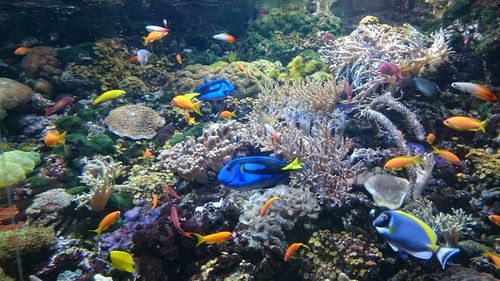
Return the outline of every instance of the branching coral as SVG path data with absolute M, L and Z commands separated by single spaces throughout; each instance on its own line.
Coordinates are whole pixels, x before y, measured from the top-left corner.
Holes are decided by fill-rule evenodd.
M 119 185 L 115 184 L 115 180 L 126 173 L 125 166 L 123 166 L 121 162 L 115 162 L 111 156 L 102 156 L 98 155 L 92 159 L 88 160 L 81 176 L 79 177 L 81 182 L 89 186 L 91 190 L 88 194 L 78 196 L 79 204 L 78 208 L 88 204 L 92 211 L 103 211 L 110 197 L 115 190 L 127 189 L 125 185 Z
M 209 181 L 211 175 L 215 175 L 225 163 L 230 160 L 236 148 L 252 143 L 247 139 L 250 135 L 247 125 L 234 121 L 230 121 L 225 123 L 216 123 L 209 125 L 204 128 L 203 133 L 197 140 L 189 137 L 184 141 L 162 151 L 159 156 L 160 162 L 158 168 L 170 170 L 182 178 L 192 181 L 201 183 L 205 183 Z
M 249 239 L 256 239 L 268 247 L 273 245 L 279 247 L 283 252 L 286 248 L 286 238 L 284 232 L 289 231 L 294 227 L 298 220 L 304 221 L 305 219 L 310 220 L 318 218 L 319 207 L 313 193 L 306 188 L 293 188 L 286 185 L 280 185 L 267 190 L 263 193 L 257 192 L 252 195 L 243 205 L 243 211 L 239 219 L 240 223 L 249 227 L 240 235 Z M 259 212 L 264 203 L 273 196 L 278 196 L 280 200 L 275 200 L 269 209 L 268 214 L 260 217 Z

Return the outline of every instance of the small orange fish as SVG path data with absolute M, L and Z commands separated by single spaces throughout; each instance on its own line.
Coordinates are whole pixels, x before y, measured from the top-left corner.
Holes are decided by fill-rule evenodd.
M 179 95 L 177 96 L 172 99 L 172 103 L 173 105 L 182 109 L 188 110 L 190 112 L 194 112 L 202 116 L 204 115 L 200 112 L 201 101 L 198 101 L 194 102 L 191 100 L 200 94 L 198 93 L 187 93 L 189 94 Z
M 168 35 L 168 31 L 153 31 L 149 33 L 148 36 L 144 37 L 143 38 L 143 44 L 146 45 L 162 39 L 163 38 Z
M 495 267 L 497 270 L 500 269 L 500 255 L 495 252 L 491 251 L 488 251 L 483 254 L 484 256 L 488 256 L 493 262 L 495 265 Z
M 432 152 L 439 155 L 450 163 L 457 165 L 460 165 L 461 163 L 460 158 L 459 160 L 458 156 L 451 152 L 446 150 L 435 148 L 437 147 L 432 147 Z
M 96 232 L 98 236 L 99 235 L 104 231 L 109 228 L 112 224 L 114 224 L 119 217 L 120 217 L 121 213 L 120 211 L 116 211 L 107 215 L 103 218 L 99 224 L 98 228 L 94 230 L 89 230 L 92 232 Z
M 164 187 L 167 191 L 169 195 L 175 198 L 180 200 L 181 198 L 176 192 L 171 185 L 165 184 L 164 183 Z
M 490 101 L 492 102 L 496 102 L 497 100 L 497 96 L 488 88 L 486 86 L 472 83 L 462 82 L 455 82 L 451 84 L 452 87 L 459 90 L 463 92 L 469 93 L 473 96 L 482 100 Z
M 236 43 L 236 38 L 232 35 L 228 33 L 222 33 L 220 34 L 214 35 L 213 38 L 214 39 L 227 42 L 228 43 L 232 44 Z
M 197 238 L 197 242 L 196 246 L 198 246 L 202 244 L 202 243 L 211 244 L 219 244 L 224 242 L 228 240 L 232 237 L 232 232 L 225 231 L 203 236 L 196 233 L 191 233 Z
M 305 247 L 310 250 L 310 248 L 306 245 L 302 243 L 292 243 L 288 248 L 284 256 L 284 261 L 287 262 L 292 258 L 295 253 L 301 246 Z
M 148 148 L 144 151 L 143 152 L 142 156 L 144 159 L 148 159 L 153 157 L 152 151 Z
M 130 56 L 128 60 L 129 62 L 134 64 L 138 63 L 138 57 L 137 55 L 134 55 Z
M 177 63 L 182 65 L 183 64 L 183 60 L 181 54 L 178 53 L 176 56 L 176 59 Z
M 29 53 L 30 52 L 30 48 L 22 46 L 23 47 L 19 47 L 14 51 L 15 55 L 22 56 L 23 56 Z
M 436 137 L 433 133 L 429 133 L 426 137 L 426 142 L 430 145 L 432 145 L 434 142 L 436 138 Z
M 238 62 L 237 67 L 240 72 L 244 72 L 245 70 L 244 66 L 242 65 L 244 64 L 239 63 Z
M 386 162 L 384 166 L 384 169 L 388 171 L 393 171 L 393 170 L 397 171 L 402 170 L 402 168 L 409 166 L 413 164 L 423 164 L 422 159 L 421 159 L 419 154 L 418 154 L 414 156 L 402 156 L 393 158 Z
M 282 199 L 281 198 L 277 196 L 272 196 L 265 202 L 259 213 L 260 216 L 262 217 L 266 215 L 267 214 L 270 207 L 273 201 L 278 200 Z
M 487 120 L 482 121 L 478 119 L 464 116 L 456 116 L 447 119 L 443 121 L 444 125 L 445 125 L 453 129 L 461 131 L 477 131 L 481 130 L 481 131 L 485 132 L 485 128 Z
M 44 141 L 47 147 L 53 147 L 57 144 L 61 144 L 65 145 L 65 137 L 67 132 L 65 132 L 61 134 L 48 131 L 44 138 Z
M 229 119 L 233 117 L 236 117 L 236 110 L 231 112 L 226 110 L 221 112 L 217 115 L 221 118 L 225 119 Z
M 158 205 L 159 201 L 158 199 L 158 195 L 154 194 L 153 193 L 152 205 L 152 209 L 156 209 Z
M 493 215 L 489 215 L 488 218 L 490 221 L 498 226 L 500 226 L 500 215 L 492 214 Z

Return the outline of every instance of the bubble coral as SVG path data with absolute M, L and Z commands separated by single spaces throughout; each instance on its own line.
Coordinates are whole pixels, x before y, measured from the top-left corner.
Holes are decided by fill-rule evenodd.
M 370 280 L 378 275 L 380 268 L 380 264 L 384 259 L 382 254 L 374 244 L 368 242 L 364 235 L 343 231 L 339 233 L 335 233 L 328 230 L 321 230 L 313 233 L 307 244 L 312 250 L 305 252 L 299 257 L 308 261 L 308 265 L 299 273 L 307 280 L 336 280 L 341 272 L 357 280 Z
M 30 173 L 34 170 L 35 166 L 39 164 L 40 160 L 40 155 L 35 152 L 26 152 L 18 150 L 13 150 L 15 151 L 10 151 L 0 154 L 0 188 L 8 187 L 12 185 L 16 184 L 26 179 L 26 175 Z
M 31 88 L 25 85 L 11 79 L 7 78 L 0 78 L 0 119 L 3 119 L 6 115 L 6 110 L 14 108 L 25 104 L 29 102 L 33 96 L 33 92 Z
M 106 118 L 105 121 L 110 131 L 121 137 L 128 137 L 135 140 L 142 139 L 151 139 L 156 135 L 156 131 L 165 124 L 165 119 L 158 114 L 157 112 L 150 108 L 142 105 L 136 104 L 138 105 L 126 105 L 113 109 Z

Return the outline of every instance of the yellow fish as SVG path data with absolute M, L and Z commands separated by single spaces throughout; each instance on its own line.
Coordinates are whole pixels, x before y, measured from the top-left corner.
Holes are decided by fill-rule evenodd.
M 129 253 L 121 251 L 117 251 L 115 250 L 110 252 L 110 257 L 112 266 L 120 270 L 125 271 L 130 273 L 134 273 L 135 271 L 134 266 L 134 262 L 132 257 Z
M 112 100 L 117 98 L 125 94 L 126 92 L 122 90 L 109 90 L 100 95 L 100 96 L 93 101 L 93 104 L 96 105 L 106 101 Z
M 65 144 L 65 137 L 67 132 L 65 132 L 61 134 L 48 131 L 44 138 L 44 144 L 45 142 L 46 146 L 51 147 L 55 146 L 57 144 Z
M 390 171 L 394 170 L 398 171 L 405 167 L 409 166 L 413 164 L 423 164 L 422 159 L 421 159 L 419 154 L 418 154 L 414 156 L 402 156 L 393 158 L 386 162 L 384 166 L 384 169 Z
M 210 244 L 219 244 L 224 242 L 228 240 L 232 237 L 232 232 L 225 231 L 207 235 L 203 236 L 199 234 L 195 233 L 191 233 L 198 239 L 196 246 L 198 246 L 203 243 Z
M 192 99 L 201 94 L 197 93 L 187 93 L 189 94 L 179 95 L 177 96 L 172 99 L 172 104 L 182 109 L 188 110 L 190 112 L 194 112 L 202 116 L 204 115 L 200 112 L 201 101 L 199 101 L 193 102 Z
M 187 124 L 191 126 L 192 125 L 198 124 L 195 120 L 195 118 L 190 116 L 191 115 L 187 112 L 186 112 L 183 117 L 184 119 L 187 123 Z
M 478 119 L 464 116 L 457 116 L 446 119 L 443 123 L 445 125 L 453 129 L 461 131 L 467 130 L 468 131 L 477 131 L 481 130 L 481 131 L 485 132 L 485 128 L 487 121 L 487 120 L 482 121 Z
M 143 37 L 143 44 L 146 45 L 162 39 L 163 38 L 168 35 L 168 31 L 163 32 L 161 31 L 153 31 L 149 33 L 147 37 Z

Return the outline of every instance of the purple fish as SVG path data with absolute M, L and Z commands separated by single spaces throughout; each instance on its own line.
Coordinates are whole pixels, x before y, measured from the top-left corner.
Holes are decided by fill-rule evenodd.
M 385 61 L 379 65 L 378 70 L 382 73 L 388 75 L 395 75 L 401 78 L 401 69 L 396 65 L 392 63 Z
M 425 152 L 426 151 L 424 146 L 418 143 L 409 143 L 407 144 L 410 149 L 412 153 L 416 153 L 421 154 Z
M 65 96 L 60 99 L 52 106 L 48 108 L 45 108 L 45 116 L 47 117 L 54 113 L 55 112 L 60 110 L 70 105 L 75 101 L 74 97 L 70 96 Z
M 144 49 L 141 49 L 136 52 L 137 58 L 138 61 L 141 67 L 144 67 L 147 63 L 148 61 L 149 51 L 148 51 Z

